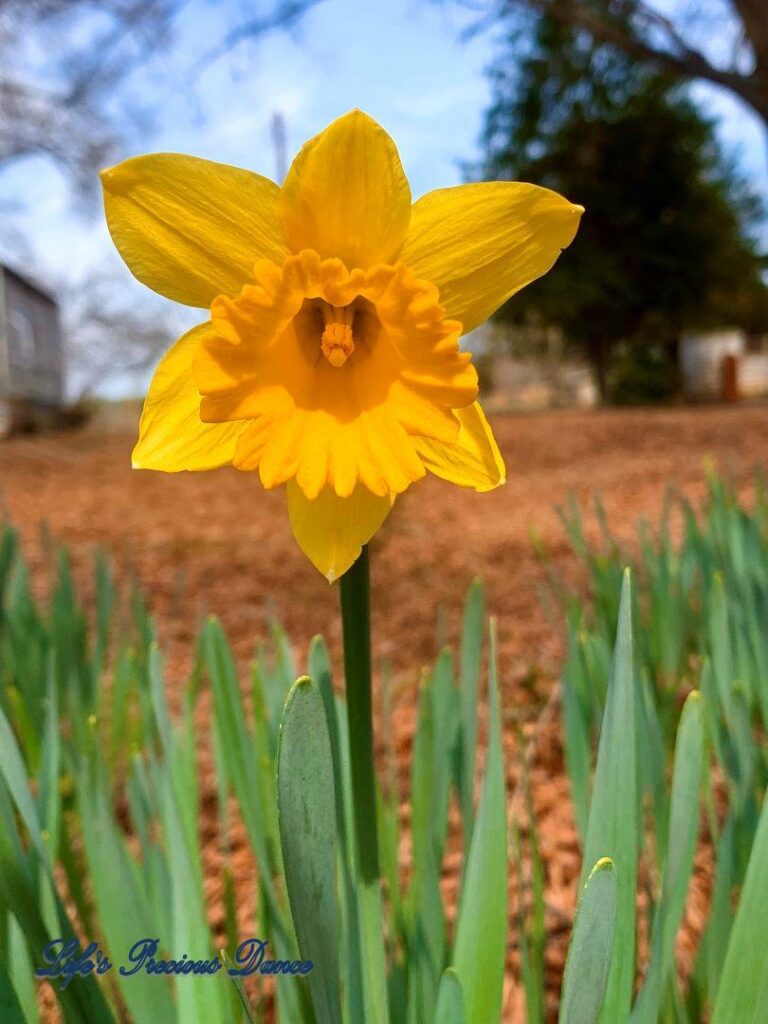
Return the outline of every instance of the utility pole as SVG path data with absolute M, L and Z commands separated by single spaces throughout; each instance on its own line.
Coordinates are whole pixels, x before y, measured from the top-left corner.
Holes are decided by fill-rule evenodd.
M 287 136 L 285 116 L 281 112 L 277 112 L 272 116 L 271 127 L 272 140 L 275 152 L 276 174 L 276 181 L 281 184 L 287 172 L 287 158 L 286 154 L 287 142 Z

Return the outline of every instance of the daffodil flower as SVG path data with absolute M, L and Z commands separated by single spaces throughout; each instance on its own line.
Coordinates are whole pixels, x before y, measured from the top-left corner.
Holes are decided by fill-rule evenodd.
M 374 120 L 356 109 L 337 120 L 302 147 L 281 187 L 256 173 L 184 155 L 158 154 L 133 158 L 102 173 L 108 228 L 121 255 L 138 280 L 172 300 L 209 310 L 210 318 L 181 337 L 160 362 L 145 402 L 133 466 L 164 471 L 204 470 L 228 464 L 258 472 L 264 488 L 286 485 L 289 517 L 297 540 L 314 565 L 331 581 L 344 573 L 386 518 L 397 495 L 430 472 L 460 486 L 486 492 L 505 481 L 504 463 L 477 398 L 477 374 L 459 339 L 489 317 L 512 294 L 547 271 L 575 235 L 582 209 L 541 186 L 511 182 L 469 184 L 432 191 L 414 203 L 394 142 Z

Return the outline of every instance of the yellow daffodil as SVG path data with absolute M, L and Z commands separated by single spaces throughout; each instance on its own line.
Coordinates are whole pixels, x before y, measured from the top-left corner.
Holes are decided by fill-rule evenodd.
M 296 539 L 316 567 L 331 581 L 344 573 L 385 519 L 397 495 L 429 472 L 459 485 L 486 492 L 504 482 L 504 463 L 477 398 L 477 378 L 469 353 L 460 351 L 460 336 L 478 326 L 516 291 L 548 270 L 575 235 L 582 209 L 549 190 L 515 182 L 476 183 L 433 191 L 414 203 L 394 142 L 377 123 L 360 111 L 351 111 L 303 146 L 281 187 L 256 173 L 188 156 L 161 153 L 132 159 L 102 173 L 106 213 L 112 239 L 137 279 L 172 300 L 210 310 L 210 318 L 181 337 L 160 362 L 146 399 L 133 466 L 164 471 L 203 470 L 229 464 L 243 470 L 257 470 L 266 489 L 287 484 L 288 511 Z

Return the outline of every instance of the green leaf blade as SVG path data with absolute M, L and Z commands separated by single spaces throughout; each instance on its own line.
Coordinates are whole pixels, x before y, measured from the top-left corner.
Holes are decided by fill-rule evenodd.
M 613 860 L 617 874 L 617 908 L 616 939 L 606 995 L 600 1020 L 604 1024 L 614 1024 L 629 1019 L 635 966 L 635 934 L 638 831 L 637 810 L 636 728 L 635 709 L 631 579 L 630 571 L 626 569 L 622 586 L 615 649 L 599 745 L 596 774 L 590 807 L 581 884 L 586 884 L 591 866 L 606 856 Z
M 599 1017 L 604 999 L 614 947 L 618 889 L 614 865 L 610 858 L 602 858 L 594 867 L 590 874 L 580 902 L 571 938 L 566 965 L 558 1024 L 595 1024 Z
M 768 946 L 765 941 L 765 924 L 768 919 L 768 798 L 765 798 L 763 807 L 727 952 L 712 1016 L 712 1024 L 735 1024 L 739 1021 L 752 1021 L 761 1019 L 758 1011 L 766 1009 L 757 1004 L 768 964 Z
M 473 831 L 462 892 L 454 952 L 454 966 L 464 992 L 467 1024 L 494 1024 L 500 1019 L 506 954 L 507 908 L 507 871 L 508 855 L 505 781 L 502 753 L 500 704 L 496 673 L 496 632 L 492 622 L 489 667 L 489 700 L 490 706 L 489 739 L 482 793 Z
M 308 978 L 318 1024 L 338 1024 L 341 1019 L 339 980 L 336 884 L 336 814 L 332 754 L 322 696 L 307 676 L 298 680 L 288 695 L 281 724 L 277 769 L 279 823 L 287 888 L 301 955 L 315 965 Z
M 441 977 L 434 1020 L 434 1024 L 465 1024 L 464 996 L 462 986 L 456 971 L 452 968 L 448 968 Z

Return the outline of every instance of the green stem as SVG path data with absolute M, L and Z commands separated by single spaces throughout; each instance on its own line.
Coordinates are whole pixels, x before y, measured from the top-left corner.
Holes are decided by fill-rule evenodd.
M 340 591 L 345 671 L 355 838 L 362 880 L 367 884 L 379 878 L 378 852 L 376 822 L 376 793 L 374 767 L 371 670 L 369 567 L 367 546 L 363 548 L 359 558 L 340 579 Z
M 340 581 L 340 590 L 344 653 L 355 852 L 359 876 L 354 910 L 359 928 L 360 978 L 365 1018 L 359 1024 L 387 1024 L 389 1018 L 382 901 L 379 871 L 376 816 L 376 792 L 373 739 L 370 624 L 369 568 L 367 548 L 363 547 L 361 555 Z

